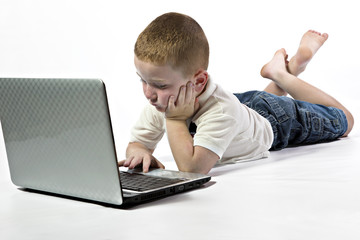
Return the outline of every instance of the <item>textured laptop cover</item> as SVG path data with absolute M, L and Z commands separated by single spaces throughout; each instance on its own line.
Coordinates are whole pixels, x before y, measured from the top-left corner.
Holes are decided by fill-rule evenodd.
M 103 82 L 97 79 L 37 79 L 1 78 L 0 83 L 0 114 L 11 177 L 14 184 L 22 187 L 115 204 L 122 204 L 122 197 L 113 138 L 111 127 L 105 90 Z M 77 171 L 82 168 L 86 168 L 86 171 Z

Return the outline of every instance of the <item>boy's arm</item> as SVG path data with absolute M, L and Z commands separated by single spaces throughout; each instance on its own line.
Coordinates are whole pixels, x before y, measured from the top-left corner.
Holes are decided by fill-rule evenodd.
M 206 174 L 209 172 L 219 159 L 219 156 L 213 152 L 207 149 L 200 146 L 193 146 L 193 139 L 189 132 L 187 126 L 186 121 L 176 120 L 170 120 L 168 118 L 166 122 L 167 126 L 167 131 L 169 143 L 173 156 L 180 171 L 189 172 L 194 172 Z
M 130 142 L 128 145 L 126 152 L 126 160 L 119 161 L 118 164 L 119 167 L 123 166 L 132 169 L 142 164 L 143 172 L 148 172 L 150 167 L 159 168 L 165 168 L 163 164 L 155 158 L 152 154 L 155 151 L 148 148 L 144 145 L 142 143 L 134 142 Z
M 199 109 L 199 104 L 196 98 L 196 93 L 192 83 L 189 83 L 185 86 L 181 87 L 179 95 L 176 101 L 174 97 L 170 97 L 168 107 L 165 114 L 168 139 L 174 158 L 180 171 L 204 173 L 204 174 L 208 173 L 218 160 L 219 156 L 213 152 L 200 146 L 193 146 L 193 139 L 189 132 L 186 122 L 187 119 L 194 115 L 194 113 Z

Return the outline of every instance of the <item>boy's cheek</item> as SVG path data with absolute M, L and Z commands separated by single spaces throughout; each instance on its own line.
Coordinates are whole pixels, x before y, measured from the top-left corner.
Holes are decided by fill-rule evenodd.
M 167 95 L 162 97 L 162 104 L 163 106 L 167 106 L 170 98 L 170 96 L 175 96 L 176 98 L 174 99 L 177 99 L 177 95 L 173 94 L 167 94 Z

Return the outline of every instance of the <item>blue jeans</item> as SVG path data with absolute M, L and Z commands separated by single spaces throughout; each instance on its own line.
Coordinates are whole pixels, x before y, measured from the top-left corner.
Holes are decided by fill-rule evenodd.
M 253 109 L 270 122 L 274 133 L 274 139 L 271 150 L 279 150 L 291 145 L 311 144 L 315 143 L 331 141 L 340 137 L 347 131 L 347 120 L 345 115 L 342 110 L 336 108 L 319 105 L 293 99 L 288 97 L 278 96 L 262 91 L 251 91 L 234 95 L 244 104 Z

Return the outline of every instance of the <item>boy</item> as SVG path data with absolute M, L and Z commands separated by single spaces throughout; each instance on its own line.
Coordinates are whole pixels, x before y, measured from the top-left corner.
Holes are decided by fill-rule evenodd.
M 135 65 L 142 82 L 144 94 L 150 104 L 144 109 L 140 118 L 133 128 L 131 139 L 126 152 L 127 159 L 119 162 L 119 166 L 133 168 L 142 164 L 143 171 L 147 172 L 150 167 L 164 168 L 163 164 L 156 159 L 152 154 L 156 146 L 166 131 L 172 154 L 180 171 L 208 173 L 215 164 L 234 162 L 241 160 L 260 159 L 269 155 L 269 149 L 281 149 L 289 145 L 306 144 L 333 140 L 348 135 L 352 128 L 354 120 L 350 112 L 336 100 L 320 90 L 296 77 L 304 71 L 308 63 L 316 52 L 328 38 L 327 34 L 320 34 L 314 31 L 308 31 L 303 37 L 296 55 L 288 62 L 285 49 L 278 50 L 271 61 L 262 68 L 261 75 L 273 81 L 262 91 L 253 91 L 240 94 L 233 94 L 225 91 L 210 78 L 207 72 L 209 53 L 209 47 L 205 34 L 197 22 L 188 16 L 176 13 L 167 13 L 156 18 L 139 36 L 135 45 Z M 192 121 L 197 125 L 196 133 L 193 137 L 189 131 L 189 126 Z M 289 93 L 293 98 L 284 97 Z

